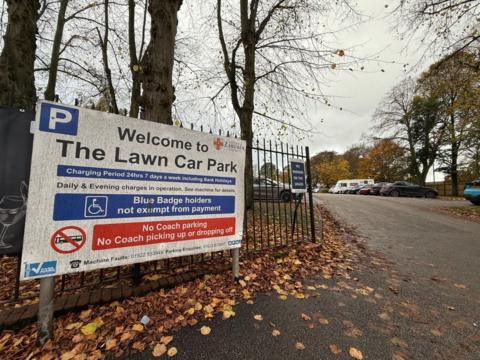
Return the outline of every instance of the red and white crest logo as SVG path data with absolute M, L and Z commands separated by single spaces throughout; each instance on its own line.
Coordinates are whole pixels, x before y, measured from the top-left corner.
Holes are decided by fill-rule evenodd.
M 213 143 L 213 144 L 217 150 L 221 150 L 221 149 L 224 145 L 223 141 L 219 138 L 216 138 Z

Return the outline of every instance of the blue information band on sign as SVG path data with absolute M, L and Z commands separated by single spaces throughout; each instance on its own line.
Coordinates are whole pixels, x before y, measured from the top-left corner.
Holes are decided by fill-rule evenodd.
M 233 177 L 225 177 L 200 175 L 182 174 L 162 172 L 141 171 L 120 169 L 102 168 L 65 165 L 58 165 L 57 170 L 57 176 L 65 177 L 86 178 L 128 180 L 151 181 L 176 182 L 181 183 L 198 183 L 205 184 L 228 185 L 235 185 L 237 180 Z
M 150 217 L 193 215 L 234 214 L 235 210 L 235 196 L 173 195 L 122 195 L 100 194 L 55 194 L 53 221 L 72 220 L 105 219 L 119 218 Z

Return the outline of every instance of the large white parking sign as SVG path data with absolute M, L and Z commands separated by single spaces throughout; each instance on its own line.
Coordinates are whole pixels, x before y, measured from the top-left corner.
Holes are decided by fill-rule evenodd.
M 29 194 L 22 260 L 22 280 L 116 266 L 165 258 L 238 248 L 243 234 L 244 198 L 244 166 L 246 147 L 244 141 L 207 134 L 101 112 L 62 105 L 43 101 L 37 107 Z

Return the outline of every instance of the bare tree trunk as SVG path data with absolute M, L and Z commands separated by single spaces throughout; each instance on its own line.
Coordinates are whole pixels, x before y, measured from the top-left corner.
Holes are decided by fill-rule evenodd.
M 97 27 L 97 30 L 100 42 L 102 54 L 102 58 L 107 84 L 108 97 L 109 99 L 108 103 L 110 112 L 117 114 L 119 113 L 116 97 L 115 88 L 114 88 L 111 74 L 111 70 L 109 66 L 108 57 L 109 31 L 109 0 L 104 0 L 104 23 L 105 29 L 103 39 Z
M 426 178 L 430 169 L 431 165 L 424 163 L 420 175 L 419 181 L 419 185 L 425 186 L 426 184 Z
M 4 47 L 0 56 L 0 106 L 9 106 L 30 109 L 34 106 L 36 95 L 34 80 L 34 66 L 36 47 L 36 43 L 37 21 L 40 4 L 38 0 L 7 0 L 8 12 L 8 22 L 5 36 L 4 37 Z
M 217 0 L 217 23 L 224 62 L 224 68 L 228 79 L 231 92 L 231 98 L 233 107 L 240 121 L 241 135 L 242 139 L 246 141 L 248 147 L 245 166 L 245 205 L 247 209 L 252 207 L 253 203 L 253 169 L 251 149 L 253 138 L 252 120 L 255 108 L 255 101 L 256 63 L 256 57 L 257 43 L 266 27 L 271 19 L 275 11 L 280 9 L 285 0 L 277 0 L 262 20 L 258 20 L 258 12 L 259 0 L 240 0 L 240 41 L 233 48 L 230 55 L 223 31 L 221 6 L 222 8 L 222 0 Z M 244 52 L 244 68 L 237 66 L 236 55 L 241 44 Z M 238 68 L 242 69 L 243 79 L 243 83 L 241 86 L 237 81 L 237 72 Z M 241 103 L 241 95 L 243 95 L 243 102 Z
M 140 64 L 142 56 L 143 46 L 143 40 L 139 56 L 137 56 L 137 51 L 135 37 L 136 32 L 135 23 L 135 0 L 128 0 L 128 19 L 129 23 L 128 34 L 130 65 L 132 76 L 132 86 L 130 104 L 129 117 L 138 118 L 139 110 L 139 102 L 141 94 L 141 66 Z M 143 25 L 142 26 L 142 35 L 145 31 L 145 21 L 146 9 L 145 9 Z
M 240 115 L 241 131 L 241 138 L 246 141 L 247 145 L 244 174 L 245 194 L 245 208 L 250 209 L 253 205 L 253 174 L 252 147 L 253 139 L 252 122 L 253 112 L 245 111 L 241 111 Z
M 135 73 L 132 73 L 132 86 L 130 103 L 129 116 L 133 118 L 138 118 L 139 110 L 139 101 L 141 94 L 141 82 L 139 74 L 135 69 Z
M 450 124 L 450 134 L 451 138 L 450 140 L 451 144 L 450 163 L 450 170 L 452 190 L 452 196 L 458 196 L 458 157 L 460 145 L 460 142 L 457 137 L 456 130 L 456 119 L 455 114 L 451 114 L 449 118 Z M 454 104 L 454 101 L 451 102 Z
M 458 196 L 458 145 L 456 144 L 452 144 L 451 157 L 451 178 L 452 192 L 452 196 Z
M 419 185 L 424 186 L 426 185 L 426 178 L 428 174 L 428 172 L 431 166 L 431 164 L 429 164 L 429 158 L 424 157 L 426 156 L 421 156 L 420 158 L 420 162 L 422 166 L 421 172 L 417 166 L 418 174 L 418 178 L 417 180 Z M 426 132 L 423 136 L 423 149 L 431 149 L 430 145 L 429 144 L 429 134 Z
M 421 178 L 418 162 L 412 131 L 410 125 L 407 125 L 407 138 L 409 150 L 409 169 L 410 175 L 415 182 L 421 181 L 420 180 L 420 176 Z
M 138 100 L 139 100 L 141 85 L 139 77 L 140 65 L 137 56 L 136 52 L 135 31 L 135 0 L 129 0 L 128 3 L 129 23 L 128 36 L 129 44 L 130 66 L 131 71 L 132 75 L 132 87 L 130 105 L 129 116 L 134 118 L 138 118 L 139 107 Z
M 64 27 L 65 23 L 65 15 L 69 0 L 60 0 L 60 6 L 59 11 L 57 19 L 57 25 L 53 42 L 49 73 L 48 81 L 44 95 L 46 100 L 51 100 L 52 102 L 55 98 L 55 91 L 57 79 L 59 61 L 60 53 L 60 48 L 63 36 Z
M 245 67 L 243 75 L 244 85 L 244 99 L 240 115 L 241 138 L 246 141 L 247 147 L 251 148 L 253 140 L 252 117 L 253 119 L 256 69 L 255 70 L 256 30 L 255 25 L 256 17 L 256 13 L 248 14 L 249 5 L 248 0 L 240 0 L 241 27 L 241 39 L 244 51 L 245 61 Z M 245 205 L 247 209 L 253 207 L 253 166 L 251 150 L 247 150 L 245 166 Z M 253 6 L 250 11 L 254 11 Z
M 150 41 L 143 60 L 142 69 L 143 72 L 142 77 L 143 93 L 141 99 L 141 104 L 145 110 L 145 119 L 156 122 L 173 125 L 172 116 L 172 105 L 175 99 L 174 92 L 174 88 L 172 83 L 175 45 L 175 40 L 178 22 L 177 14 L 182 4 L 182 0 L 164 0 L 162 1 L 151 1 L 149 5 L 148 10 L 151 16 Z

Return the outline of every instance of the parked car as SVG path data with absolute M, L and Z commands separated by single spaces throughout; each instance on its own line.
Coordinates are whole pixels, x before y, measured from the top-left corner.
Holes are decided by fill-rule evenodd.
M 343 192 L 341 193 L 346 194 L 356 194 L 356 193 L 360 188 L 364 184 L 354 183 L 349 183 L 351 184 L 341 191 Z
M 363 184 L 365 185 L 361 185 L 356 191 L 355 194 L 361 194 L 362 189 L 363 190 L 365 195 L 368 194 L 369 194 L 370 190 L 373 185 L 374 184 Z
M 419 197 L 436 198 L 438 195 L 438 191 L 432 188 L 417 185 L 404 181 L 398 181 L 391 184 L 387 184 L 381 188 L 380 193 L 381 195 L 394 197 L 405 196 Z
M 354 184 L 354 183 L 350 185 L 346 188 L 342 190 L 341 191 L 342 194 L 350 194 L 350 192 L 354 190 L 354 189 L 358 186 L 358 184 Z
M 370 195 L 380 195 L 380 191 L 382 187 L 391 183 L 385 182 L 374 183 L 370 191 Z
M 358 194 L 360 190 L 366 186 L 368 186 L 368 184 L 358 184 L 353 186 L 348 190 L 349 195 L 350 194 Z
M 468 200 L 475 205 L 480 205 L 480 178 L 472 182 L 466 184 L 464 188 L 464 197 Z
M 353 185 L 349 186 L 345 192 L 345 193 L 350 194 L 355 194 L 358 189 L 359 189 L 361 185 L 359 184 L 351 184 Z
M 292 193 L 289 185 L 266 178 L 254 178 L 253 187 L 253 195 L 255 200 L 280 200 L 284 202 L 290 202 L 293 198 Z
M 361 195 L 370 195 L 372 189 L 374 185 L 368 184 L 369 185 L 365 185 L 360 188 L 357 193 Z

